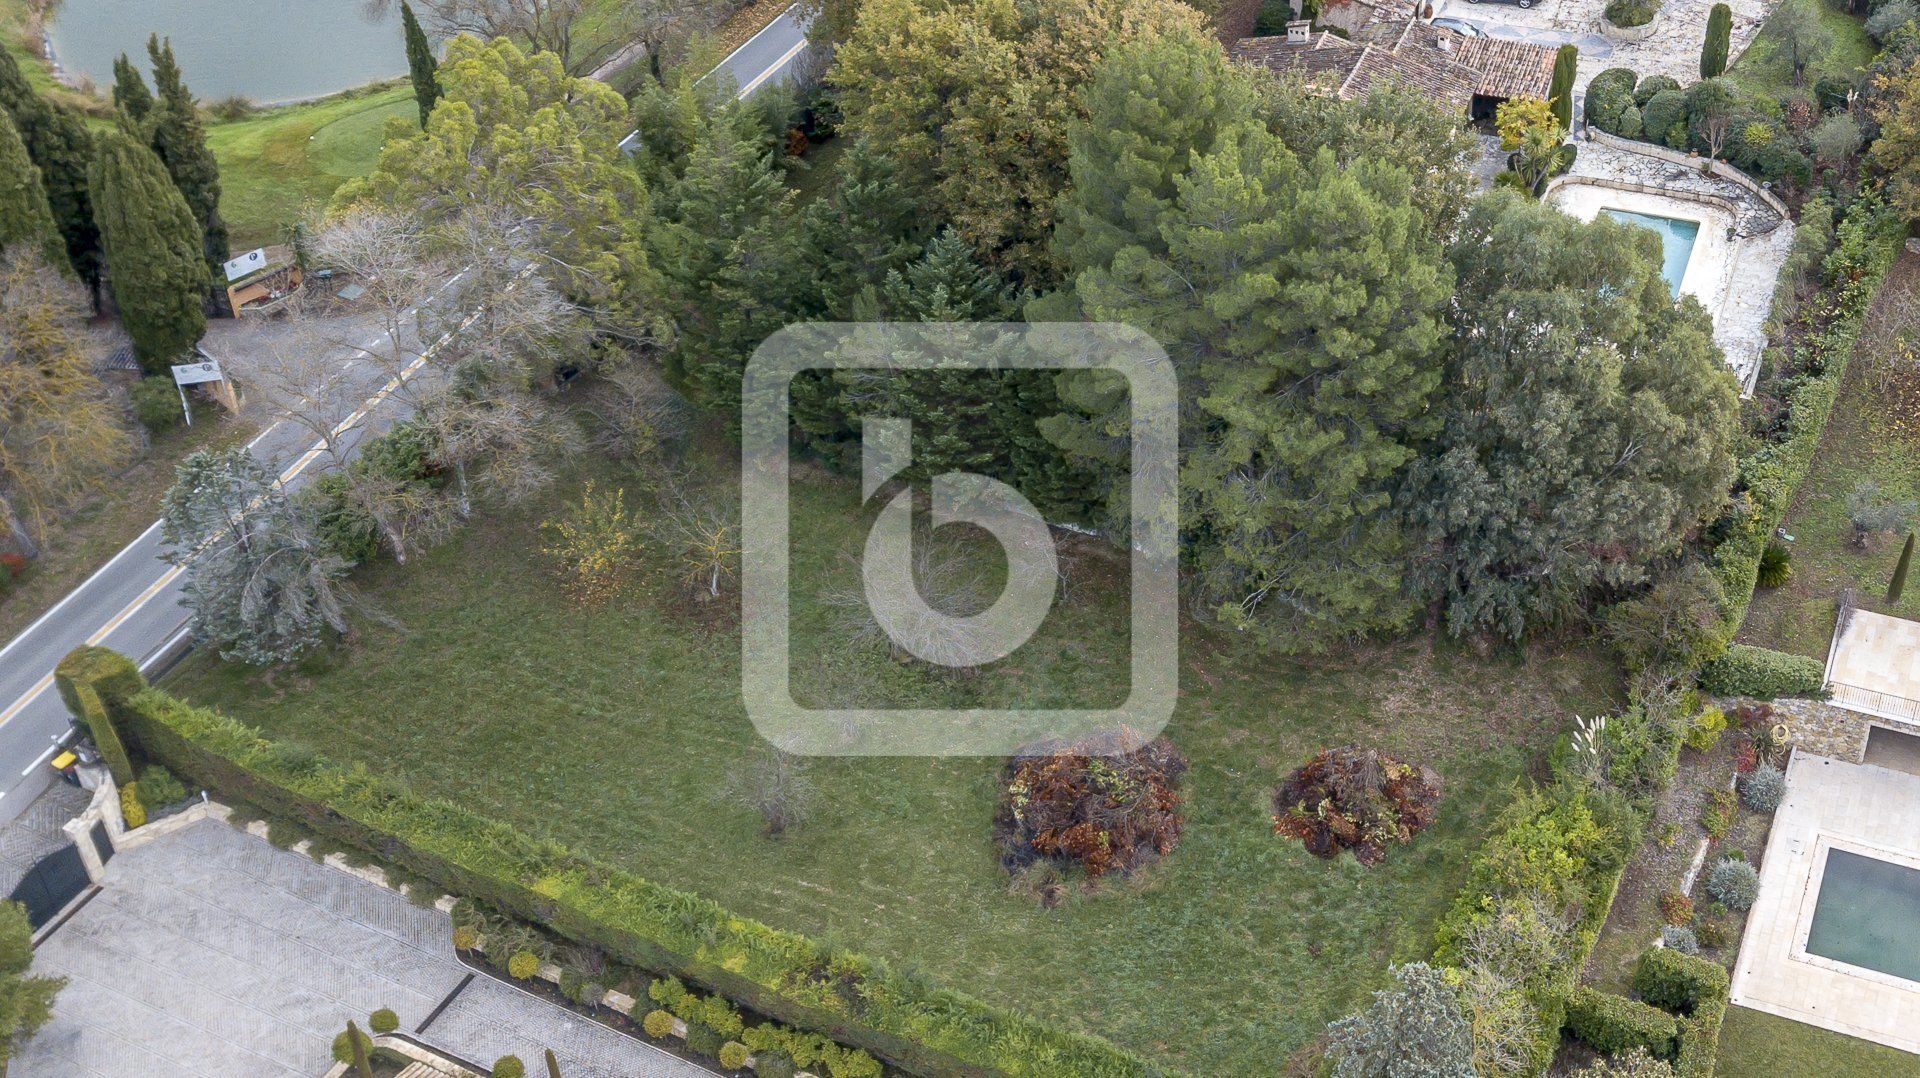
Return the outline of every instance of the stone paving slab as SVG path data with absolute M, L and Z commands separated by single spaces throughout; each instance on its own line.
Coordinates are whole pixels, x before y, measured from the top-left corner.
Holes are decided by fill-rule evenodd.
M 34 968 L 70 978 L 50 1021 L 11 1064 L 13 1078 L 179 1078 L 313 1076 L 327 1070 L 333 1033 L 380 1006 L 394 1009 L 404 1031 L 413 1031 L 470 973 L 452 952 L 448 916 L 348 874 L 209 819 L 116 855 L 107 866 L 100 893 L 40 946 Z M 533 1063 L 551 1046 L 568 1076 L 696 1078 L 711 1073 L 484 976 L 474 978 L 421 1039 L 481 1064 L 511 1052 Z
M 0 896 L 9 893 L 38 861 L 71 842 L 61 827 L 85 810 L 90 801 L 91 792 L 56 780 L 30 803 L 23 812 L 0 828 Z
M 1543 0 L 1527 10 L 1512 4 L 1470 3 L 1465 0 L 1442 0 L 1435 12 L 1474 23 L 1493 37 L 1553 46 L 1571 43 L 1580 47 L 1581 59 L 1574 86 L 1582 91 L 1593 76 L 1610 67 L 1628 67 L 1641 75 L 1666 74 L 1687 86 L 1699 79 L 1698 65 L 1707 18 L 1715 0 L 1664 0 L 1656 29 L 1647 40 L 1632 43 L 1611 41 L 1598 31 L 1606 0 Z M 1729 66 L 1750 46 L 1778 0 L 1728 0 L 1733 15 L 1729 46 Z

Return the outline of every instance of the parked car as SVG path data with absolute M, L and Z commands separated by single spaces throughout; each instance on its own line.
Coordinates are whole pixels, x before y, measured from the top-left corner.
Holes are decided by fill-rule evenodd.
M 1484 30 L 1470 22 L 1452 17 L 1439 17 L 1431 20 L 1430 24 L 1435 27 L 1450 30 L 1466 37 L 1484 37 L 1488 36 Z M 1479 2 L 1479 0 L 1470 0 L 1470 2 Z

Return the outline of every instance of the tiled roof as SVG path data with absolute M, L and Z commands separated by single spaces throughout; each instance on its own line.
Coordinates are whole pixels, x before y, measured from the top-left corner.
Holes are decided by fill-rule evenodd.
M 1555 57 L 1554 49 L 1522 42 L 1467 37 L 1410 19 L 1403 22 L 1373 24 L 1359 31 L 1351 41 L 1326 32 L 1306 42 L 1291 42 L 1281 36 L 1242 40 L 1232 50 L 1233 59 L 1279 72 L 1294 72 L 1346 99 L 1364 95 L 1376 83 L 1396 78 L 1464 111 L 1475 94 L 1498 98 L 1521 96 L 1546 97 Z

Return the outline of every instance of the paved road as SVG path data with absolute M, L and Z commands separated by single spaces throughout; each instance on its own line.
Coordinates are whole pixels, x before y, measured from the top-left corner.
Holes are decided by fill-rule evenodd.
M 190 612 L 182 605 L 182 570 L 164 561 L 160 524 L 156 522 L 0 651 L 0 823 L 10 820 L 26 809 L 53 776 L 46 762 L 69 729 L 70 717 L 52 684 L 52 669 L 69 650 L 82 644 L 105 645 L 133 657 L 147 669 L 188 644 Z M 349 376 L 332 412 L 339 422 L 335 443 L 348 451 L 397 417 L 397 402 L 387 400 L 394 385 L 370 362 L 342 354 L 339 362 L 363 372 L 359 377 Z M 308 431 L 281 421 L 264 430 L 247 445 L 256 457 L 276 471 L 285 487 L 296 488 L 324 466 L 325 457 Z M 385 345 L 384 332 L 362 342 L 370 348 Z M 209 349 L 219 359 L 218 348 L 210 338 Z
M 811 19 L 797 4 L 785 11 L 753 37 L 725 58 L 707 77 L 723 75 L 732 79 L 740 97 L 747 97 L 763 86 L 783 82 L 790 78 L 794 66 L 807 50 L 806 32 Z
M 436 909 L 416 907 L 397 894 L 209 818 L 116 855 L 106 867 L 99 894 L 41 944 L 34 956 L 34 972 L 68 976 L 49 1023 L 22 1048 L 9 1069 L 18 1078 L 311 1078 L 331 1066 L 330 1041 L 351 1017 L 362 1024 L 375 1008 L 392 1008 L 406 1034 L 479 1065 L 513 1053 L 541 1073 L 542 1052 L 551 1047 L 568 1078 L 713 1078 L 710 1072 L 484 975 L 471 979 L 452 951 L 450 918 Z

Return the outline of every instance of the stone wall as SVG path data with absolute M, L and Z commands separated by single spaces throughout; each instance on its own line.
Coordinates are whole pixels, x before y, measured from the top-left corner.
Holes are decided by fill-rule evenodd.
M 1614 135 L 1589 125 L 1583 125 L 1583 136 L 1586 140 L 1615 148 L 1656 158 L 1695 169 L 1701 169 L 1702 160 L 1698 155 L 1672 149 L 1663 145 Z M 1770 191 L 1738 169 L 1722 161 L 1713 160 L 1706 162 L 1709 173 L 1743 188 L 1765 204 L 1784 220 L 1792 219 L 1787 207 Z
M 1769 702 L 1778 721 L 1786 723 L 1790 730 L 1790 742 L 1796 749 L 1851 763 L 1863 762 L 1870 726 L 1877 725 L 1920 736 L 1920 725 L 1908 721 L 1871 716 L 1820 700 L 1796 698 L 1780 698 Z M 1758 702 L 1745 698 L 1737 698 L 1726 705 L 1729 711 L 1741 704 Z

